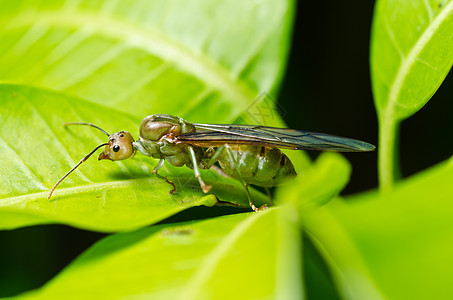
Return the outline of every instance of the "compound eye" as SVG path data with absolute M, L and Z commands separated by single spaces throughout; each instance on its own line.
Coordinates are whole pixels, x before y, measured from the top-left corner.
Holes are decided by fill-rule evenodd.
M 120 150 L 120 146 L 119 145 L 115 145 L 114 144 L 113 149 L 114 152 L 118 152 Z

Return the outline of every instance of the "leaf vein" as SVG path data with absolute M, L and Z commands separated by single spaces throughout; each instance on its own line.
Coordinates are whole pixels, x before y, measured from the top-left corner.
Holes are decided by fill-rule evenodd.
M 111 100 L 115 103 L 119 103 L 121 102 L 132 95 L 151 82 L 168 69 L 173 65 L 168 63 L 163 63 L 149 72 L 148 73 L 147 75 L 143 77 L 133 85 L 127 88 L 126 91 L 120 94 L 116 97 Z
M 384 22 L 386 30 L 395 48 L 399 53 L 401 58 L 401 63 L 402 65 L 405 60 L 405 55 L 404 53 L 397 42 L 392 29 L 391 28 L 387 18 L 384 15 Z
M 409 72 L 413 64 L 417 59 L 419 55 L 424 48 L 425 45 L 429 42 L 435 31 L 441 24 L 448 14 L 452 12 L 453 8 L 453 2 L 450 2 L 444 10 L 435 17 L 432 23 L 430 23 L 421 35 L 412 48 L 409 53 L 406 60 L 402 62 L 400 66 L 396 76 L 390 88 L 388 99 L 388 104 L 386 109 L 386 113 L 389 117 L 394 114 L 393 110 L 397 101 L 402 88 L 403 83 L 405 78 Z
M 425 65 L 431 69 L 435 71 L 440 72 L 440 70 L 430 64 L 424 60 L 418 57 L 417 56 L 416 60 Z
M 2 138 L 0 136 L 0 142 L 1 142 L 9 149 L 13 152 L 18 160 L 22 165 L 31 175 L 35 180 L 37 184 L 39 187 L 40 188 L 44 190 L 47 190 L 47 188 L 41 181 L 32 169 L 26 164 L 24 160 L 13 147 L 9 144 Z
M 9 57 L 8 61 L 6 62 L 9 67 L 3 66 L 2 69 L 7 72 L 3 73 L 2 77 L 8 78 L 9 74 L 15 70 L 14 66 L 18 64 L 25 55 L 32 45 L 41 39 L 49 30 L 49 26 L 46 26 L 38 22 L 30 27 L 14 45 L 9 48 L 10 55 L 2 55 L 5 57 Z
M 434 15 L 434 14 L 428 2 L 428 0 L 423 0 L 423 3 L 428 14 L 429 20 L 430 22 L 433 19 Z
M 57 62 L 66 56 L 67 56 L 70 51 L 74 49 L 77 45 L 82 43 L 82 42 L 90 37 L 94 34 L 94 29 L 88 23 L 77 30 L 71 33 L 51 51 L 49 51 L 48 57 L 49 59 L 48 64 L 53 64 Z
M 245 108 L 246 105 L 255 98 L 257 92 L 243 83 L 239 82 L 232 76 L 231 72 L 217 62 L 208 57 L 195 53 L 186 47 L 154 30 L 139 27 L 124 20 L 118 20 L 109 16 L 80 11 L 69 13 L 64 11 L 54 12 L 50 11 L 35 13 L 24 12 L 13 19 L 9 25 L 9 29 L 26 26 L 34 23 L 40 20 L 50 25 L 57 25 L 62 27 L 79 28 L 85 24 L 91 24 L 97 32 L 118 40 L 122 41 L 132 47 L 137 47 L 168 61 L 172 62 L 182 69 L 222 92 L 227 97 L 231 98 L 231 101 L 236 101 L 236 106 L 238 109 Z
M 58 136 L 46 119 L 34 104 L 34 103 L 27 98 L 25 98 L 30 104 L 30 105 L 37 114 L 43 121 L 55 137 L 56 140 L 64 151 L 64 152 L 69 160 L 68 159 L 70 165 L 75 165 L 75 163 L 72 159 L 68 151 L 65 146 L 58 137 Z M 80 170 L 76 170 L 82 177 L 85 181 L 91 182 Z
M 72 73 L 72 76 L 68 78 L 63 82 L 55 86 L 55 88 L 63 90 L 67 89 L 86 79 L 91 75 L 97 70 L 117 56 L 119 56 L 126 47 L 122 44 L 116 44 L 112 46 L 108 50 L 102 53 L 102 55 L 97 56 L 93 61 L 83 68 L 77 72 Z
M 55 198 L 59 196 L 64 196 L 73 195 L 81 192 L 103 190 L 114 188 L 120 188 L 130 186 L 137 184 L 139 185 L 143 182 L 151 182 L 157 180 L 154 178 L 148 178 L 146 179 L 134 179 L 115 181 L 109 181 L 98 183 L 91 183 L 83 185 L 75 186 L 64 188 L 60 188 L 55 191 L 53 196 L 50 201 L 57 201 Z M 41 199 L 47 199 L 48 191 L 46 191 L 11 197 L 3 198 L 1 202 L 1 206 L 11 206 L 20 204 L 25 202 L 30 201 Z

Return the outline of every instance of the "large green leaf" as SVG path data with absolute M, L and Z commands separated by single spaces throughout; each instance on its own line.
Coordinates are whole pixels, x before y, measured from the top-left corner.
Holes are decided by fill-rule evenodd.
M 208 220 L 152 227 L 133 232 L 113 235 L 102 240 L 89 249 L 41 289 L 24 295 L 32 299 L 53 299 L 120 298 L 129 297 L 155 299 L 298 299 L 302 298 L 301 273 L 301 263 L 299 259 L 301 243 L 293 212 L 284 207 L 257 213 L 237 214 Z
M 189 206 L 214 203 L 214 197 L 203 198 L 189 170 L 171 170 L 179 185 L 191 187 L 172 198 L 167 195 L 168 185 L 153 177 L 149 178 L 149 172 L 155 161 L 136 157 L 135 163 L 121 162 L 115 165 L 96 164 L 92 160 L 84 164 L 83 169 L 70 176 L 64 183 L 56 195 L 68 198 L 64 203 L 45 200 L 46 190 L 76 162 L 96 144 L 101 142 L 100 136 L 88 129 L 65 130 L 60 126 L 63 122 L 77 120 L 97 123 L 111 132 L 125 128 L 135 134 L 141 118 L 152 113 L 169 113 L 186 117 L 191 121 L 229 122 L 235 119 L 250 108 L 259 92 L 273 89 L 280 76 L 287 51 L 289 30 L 292 20 L 292 2 L 267 1 L 250 6 L 230 1 L 219 2 L 199 1 L 188 4 L 177 2 L 130 1 L 121 3 L 116 1 L 58 1 L 46 2 L 26 1 L 18 2 L 0 1 L 1 38 L 0 79 L 45 86 L 78 95 L 103 105 L 94 106 L 66 97 L 63 105 L 57 104 L 61 95 L 19 90 L 18 95 L 26 97 L 28 102 L 5 102 L 3 108 L 9 114 L 11 109 L 15 118 L 9 118 L 2 128 L 3 147 L 7 154 L 2 158 L 10 173 L 2 173 L 2 208 L 4 215 L 0 224 L 1 228 L 12 228 L 27 224 L 62 222 L 95 230 L 115 230 L 132 228 L 157 221 Z M 220 199 L 246 205 L 246 201 L 236 182 L 222 178 L 211 172 L 205 172 L 206 181 L 216 182 L 214 192 Z M 141 199 L 138 205 L 131 205 L 124 197 Z M 105 105 L 126 113 L 105 109 Z M 11 91 L 7 90 L 5 99 L 11 98 Z M 20 142 L 13 140 L 14 134 L 20 137 Z M 231 23 L 230 15 L 235 15 L 235 22 Z M 34 129 L 23 133 L 26 126 Z M 113 210 L 107 209 L 109 202 Z
M 141 120 L 122 112 L 58 93 L 35 88 L 15 85 L 0 85 L 0 152 L 0 164 L 2 172 L 0 179 L 0 228 L 12 228 L 31 224 L 59 222 L 92 230 L 111 231 L 135 228 L 156 222 L 182 210 L 197 205 L 214 205 L 216 201 L 215 194 L 220 200 L 248 207 L 248 202 L 245 193 L 239 182 L 219 175 L 211 170 L 203 171 L 202 175 L 207 183 L 213 185 L 213 189 L 209 197 L 202 193 L 191 169 L 164 167 L 161 174 L 168 174 L 177 185 L 179 191 L 171 196 L 167 193 L 171 187 L 163 180 L 151 175 L 151 170 L 157 162 L 152 159 L 138 154 L 132 159 L 116 162 L 105 161 L 97 162 L 94 157 L 84 163 L 61 184 L 49 201 L 47 197 L 50 187 L 84 156 L 96 146 L 106 141 L 106 136 L 91 127 L 62 127 L 63 123 L 69 121 L 86 121 L 98 124 L 111 133 L 121 130 L 127 130 L 137 137 L 138 127 Z M 261 205 L 268 198 L 254 191 L 252 196 L 257 205 Z
M 143 1 L 139 0 L 121 1 L 112 0 L 52 1 L 13 1 L 1 0 L 0 8 L 0 79 L 43 86 L 64 91 L 107 106 L 119 108 L 136 116 L 143 117 L 152 113 L 172 113 L 196 122 L 222 122 L 235 120 L 240 113 L 244 112 L 261 92 L 274 92 L 281 76 L 288 50 L 294 7 L 293 1 L 268 0 L 255 2 L 229 0 L 217 1 L 203 0 L 187 1 Z
M 390 187 L 399 173 L 397 162 L 397 144 L 399 123 L 421 109 L 435 92 L 445 78 L 453 63 L 453 0 L 379 0 L 376 5 L 373 26 L 371 44 L 371 71 L 374 97 L 379 119 L 380 136 L 379 141 L 379 171 L 380 183 L 383 188 Z
M 453 277 L 453 257 L 450 252 L 453 247 L 453 184 L 453 158 L 398 184 L 391 192 L 382 195 L 376 191 L 345 199 L 348 201 L 333 201 L 321 208 L 303 210 L 302 223 L 326 258 L 334 274 L 340 290 L 346 299 L 451 299 L 453 295 L 453 287 L 450 282 Z

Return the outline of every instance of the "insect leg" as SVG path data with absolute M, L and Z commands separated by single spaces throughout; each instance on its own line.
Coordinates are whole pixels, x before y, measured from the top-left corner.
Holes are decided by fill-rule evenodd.
M 273 202 L 271 193 L 269 188 L 268 187 L 264 187 L 264 191 L 265 190 L 267 195 L 269 199 L 270 204 L 273 205 Z
M 157 174 L 158 170 L 162 168 L 165 162 L 165 159 L 163 158 L 161 158 L 158 163 L 154 168 L 152 172 L 153 174 Z
M 212 186 L 206 185 L 203 181 L 201 177 L 201 175 L 198 168 L 198 162 L 197 164 L 195 153 L 192 147 L 190 146 L 188 146 L 189 152 L 190 157 L 192 162 L 195 176 L 197 178 L 204 193 L 208 193 Z
M 234 156 L 230 147 L 226 144 L 225 145 L 219 148 L 219 150 L 223 147 L 226 149 L 233 164 L 239 176 L 241 184 L 242 184 L 246 191 L 249 202 L 250 207 L 256 212 L 267 208 L 267 205 L 265 204 L 258 208 L 254 205 L 251 199 L 250 193 L 248 187 L 248 186 L 243 179 L 242 175 L 239 168 L 238 164 Z
M 223 145 L 217 149 L 213 156 L 212 156 L 207 164 L 207 167 L 210 168 L 212 167 L 217 160 L 220 155 L 224 150 L 225 149 L 225 145 Z
M 158 174 L 158 170 L 162 168 L 165 162 L 165 159 L 162 158 L 154 168 L 152 172 L 154 174 L 159 178 L 165 180 L 168 184 L 172 185 L 173 188 L 169 191 L 170 196 L 171 195 L 176 191 L 176 187 L 174 183 L 167 178 L 167 176 L 163 176 Z

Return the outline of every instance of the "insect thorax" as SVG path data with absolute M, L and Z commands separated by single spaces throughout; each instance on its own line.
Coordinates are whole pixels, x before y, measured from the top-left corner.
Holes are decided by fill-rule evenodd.
M 170 142 L 166 140 L 156 142 L 147 140 L 140 137 L 138 141 L 134 143 L 134 146 L 144 155 L 159 159 L 164 158 L 168 161 L 171 165 L 179 167 L 185 165 L 189 161 L 189 157 L 184 145 L 175 144 Z
M 188 122 L 181 118 L 164 114 L 157 114 L 145 117 L 141 123 L 140 128 L 140 133 L 139 140 L 133 144 L 142 154 L 156 158 L 164 158 L 171 164 L 178 167 L 182 166 L 189 161 L 189 157 L 184 145 L 174 143 L 175 138 L 181 134 L 187 133 L 195 131 L 195 127 L 192 123 Z

